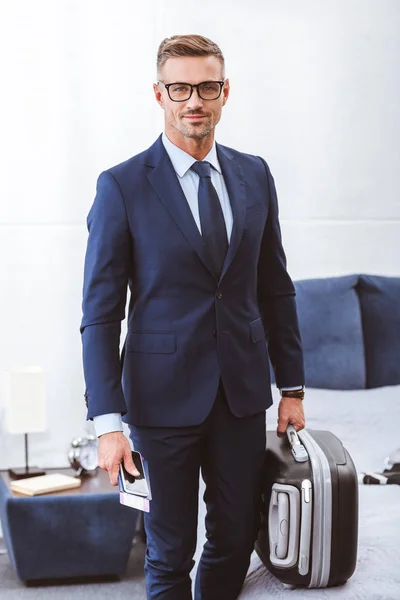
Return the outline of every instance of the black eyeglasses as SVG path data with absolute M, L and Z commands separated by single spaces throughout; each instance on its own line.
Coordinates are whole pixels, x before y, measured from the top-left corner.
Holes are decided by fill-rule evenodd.
M 175 102 L 183 102 L 189 100 L 193 93 L 194 88 L 197 88 L 197 92 L 200 98 L 204 100 L 214 100 L 220 97 L 225 81 L 207 81 L 196 84 L 191 84 L 182 82 L 178 82 L 166 84 L 160 80 L 157 84 L 162 83 L 167 90 L 170 99 Z

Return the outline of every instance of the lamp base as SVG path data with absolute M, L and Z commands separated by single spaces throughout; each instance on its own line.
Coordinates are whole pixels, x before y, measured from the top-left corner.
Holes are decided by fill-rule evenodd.
M 15 480 L 45 475 L 45 471 L 36 467 L 24 467 L 20 468 L 8 469 L 9 478 Z

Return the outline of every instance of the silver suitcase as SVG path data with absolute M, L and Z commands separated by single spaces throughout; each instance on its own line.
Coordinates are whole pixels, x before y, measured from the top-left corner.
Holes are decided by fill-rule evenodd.
M 256 545 L 256 551 L 270 572 L 284 583 L 293 586 L 304 586 L 312 588 L 321 588 L 343 584 L 354 573 L 357 556 L 358 528 L 358 485 L 357 474 L 351 457 L 338 438 L 329 431 L 303 430 L 298 433 L 290 426 L 285 437 L 278 437 L 276 432 L 268 431 L 262 502 L 261 525 Z

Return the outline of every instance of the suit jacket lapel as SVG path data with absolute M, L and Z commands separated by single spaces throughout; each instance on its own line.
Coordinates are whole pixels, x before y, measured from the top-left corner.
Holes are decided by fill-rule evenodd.
M 161 135 L 148 151 L 145 163 L 153 168 L 148 172 L 147 177 L 157 195 L 188 241 L 213 276 L 216 277 L 212 261 L 209 255 L 203 239 L 200 233 L 171 162 L 162 142 Z
M 160 136 L 149 149 L 145 160 L 146 164 L 153 168 L 148 172 L 147 177 L 157 195 L 188 241 L 213 276 L 218 279 L 214 269 L 213 263 L 192 214 L 168 155 L 164 147 Z M 242 169 L 228 148 L 217 144 L 217 153 L 232 208 L 233 218 L 233 225 L 231 237 L 220 279 L 222 279 L 233 260 L 240 243 L 244 231 L 246 210 L 247 188 Z
M 221 275 L 220 279 L 222 279 L 232 262 L 240 244 L 244 230 L 246 213 L 247 193 L 247 188 L 242 168 L 238 163 L 231 152 L 227 148 L 217 144 L 217 153 L 232 209 L 233 217 L 233 227 L 230 242 Z

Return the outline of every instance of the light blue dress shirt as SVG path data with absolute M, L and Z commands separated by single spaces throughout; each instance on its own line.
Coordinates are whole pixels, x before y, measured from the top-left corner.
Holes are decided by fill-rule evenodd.
M 172 143 L 164 132 L 162 136 L 162 141 L 171 161 L 198 228 L 201 234 L 201 228 L 198 205 L 198 195 L 199 177 L 191 168 L 192 164 L 196 162 L 196 159 Z M 228 240 L 229 242 L 232 232 L 233 218 L 231 206 L 227 190 L 222 173 L 217 154 L 215 140 L 210 150 L 204 160 L 212 164 L 211 175 L 211 180 L 217 192 L 221 205 L 227 231 Z M 110 432 L 117 431 L 123 431 L 122 420 L 120 413 L 109 413 L 93 417 L 93 420 L 97 436 Z M 296 386 L 298 387 L 286 389 L 297 389 L 302 386 Z

